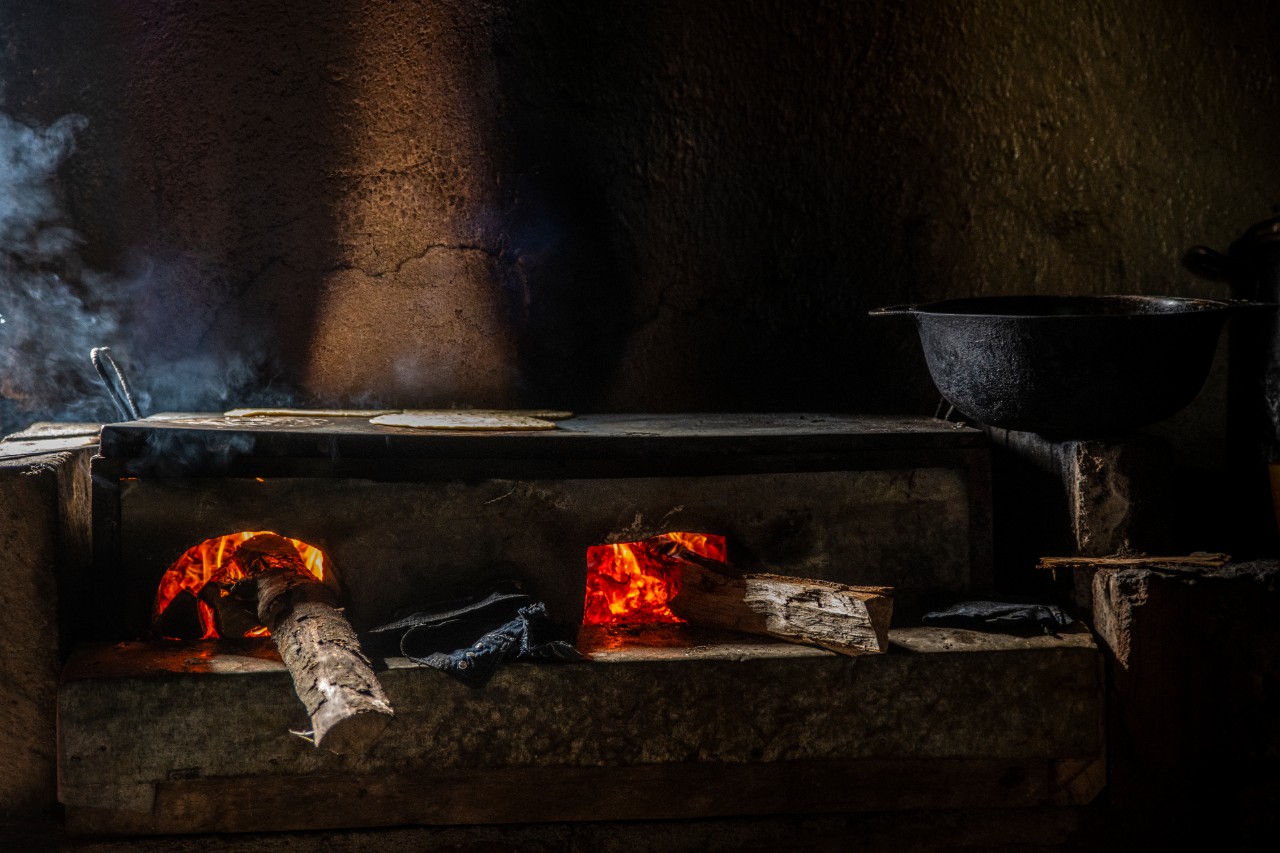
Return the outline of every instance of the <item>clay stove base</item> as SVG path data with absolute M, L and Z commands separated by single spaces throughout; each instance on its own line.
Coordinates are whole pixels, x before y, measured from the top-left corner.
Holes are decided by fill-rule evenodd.
M 509 665 L 481 692 L 394 658 L 380 678 L 397 711 L 397 720 L 368 756 L 342 757 L 320 752 L 287 730 L 305 728 L 306 717 L 268 640 L 176 645 L 130 643 L 81 647 L 67 665 L 59 695 L 59 786 L 69 832 L 80 834 L 166 834 L 431 824 L 485 824 L 1066 805 L 1089 802 L 1104 784 L 1100 655 L 1087 632 L 1023 639 L 952 630 L 894 629 L 890 654 L 851 659 L 800 646 L 694 637 L 672 643 L 585 637 L 591 660 L 581 665 Z

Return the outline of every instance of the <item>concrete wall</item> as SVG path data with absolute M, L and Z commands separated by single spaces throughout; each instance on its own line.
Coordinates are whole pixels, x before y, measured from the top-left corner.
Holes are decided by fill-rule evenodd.
M 796 409 L 932 411 L 935 399 L 909 322 L 865 318 L 872 306 L 989 292 L 1226 294 L 1178 268 L 1179 253 L 1194 242 L 1225 243 L 1280 204 L 1280 10 L 1268 2 L 1071 0 L 909 3 L 757 0 L 637 3 L 227 0 L 219 3 L 46 1 L 0 8 L 5 112 L 39 126 L 74 111 L 89 118 L 60 174 L 67 220 L 84 238 L 67 280 L 128 360 L 152 410 L 232 404 L 273 397 L 328 403 L 550 405 L 587 410 Z M 1220 430 L 1220 388 L 1174 430 L 1193 442 Z

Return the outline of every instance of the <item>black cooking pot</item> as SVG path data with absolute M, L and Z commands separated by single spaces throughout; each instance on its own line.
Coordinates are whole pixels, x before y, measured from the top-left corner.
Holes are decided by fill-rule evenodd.
M 993 427 L 1036 432 L 1057 437 L 1082 438 L 1124 431 L 1162 420 L 1184 408 L 1199 393 L 1210 368 L 1220 331 L 1233 306 L 1228 303 L 1199 299 L 1133 296 L 999 296 L 947 300 L 920 305 L 884 307 L 871 312 L 872 316 L 911 315 L 916 321 L 930 374 L 942 395 L 968 418 Z
M 1234 465 L 1249 467 L 1280 460 L 1280 315 L 1275 312 L 1259 312 L 1233 325 L 1229 358 L 1228 409 L 1228 455 L 1234 458 Z M 1193 246 L 1183 257 L 1184 264 L 1198 274 L 1207 278 L 1229 282 L 1233 299 L 1271 303 L 1280 301 L 1280 217 L 1254 224 L 1231 244 L 1226 255 L 1205 246 Z

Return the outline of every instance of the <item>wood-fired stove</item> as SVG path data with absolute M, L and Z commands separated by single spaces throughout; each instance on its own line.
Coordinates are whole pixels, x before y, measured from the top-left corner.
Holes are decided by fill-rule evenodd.
M 582 621 L 586 547 L 682 529 L 722 534 L 737 565 L 848 583 L 892 585 L 901 625 L 932 601 L 965 597 L 990 585 L 989 462 L 982 432 L 926 419 L 806 415 L 664 415 L 576 417 L 547 432 L 457 433 L 374 426 L 361 419 L 170 415 L 106 426 L 93 466 L 95 568 L 67 608 L 79 639 L 59 695 L 60 791 L 70 829 L 83 832 L 195 832 L 404 824 L 644 818 L 1074 801 L 1100 785 L 1101 727 L 1097 653 L 1087 633 L 1027 640 L 912 627 L 894 629 L 890 654 L 847 659 L 819 649 L 681 629 L 580 632 L 584 664 L 508 665 L 481 691 L 392 658 L 380 675 L 398 717 L 366 756 L 330 755 L 289 734 L 307 721 L 268 639 L 176 643 L 146 640 L 157 581 L 182 551 L 208 538 L 242 530 L 273 530 L 323 548 L 337 569 L 351 622 L 362 631 L 410 605 L 515 575 L 572 637 Z M 1034 703 L 1011 703 L 994 681 L 1041 692 Z

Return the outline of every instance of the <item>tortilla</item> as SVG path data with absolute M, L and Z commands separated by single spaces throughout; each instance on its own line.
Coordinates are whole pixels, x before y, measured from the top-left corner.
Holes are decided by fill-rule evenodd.
M 417 410 L 384 415 L 372 418 L 369 423 L 376 425 L 405 427 L 432 430 L 547 430 L 557 428 L 553 421 L 513 412 L 466 410 Z
M 356 418 L 371 418 L 383 415 L 392 414 L 400 410 L 379 409 L 375 410 L 302 409 L 274 408 L 242 408 L 225 412 L 224 416 L 228 418 L 267 417 L 294 417 L 339 418 L 349 417 Z
M 413 410 L 405 409 L 403 413 L 410 413 L 423 412 L 431 415 L 443 411 L 443 412 L 499 416 L 503 417 L 514 416 L 520 416 L 553 421 L 564 420 L 574 417 L 574 413 L 569 411 L 545 409 L 460 409 L 438 410 Z

